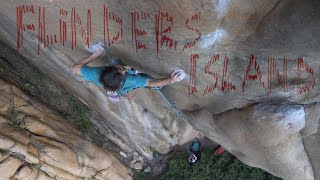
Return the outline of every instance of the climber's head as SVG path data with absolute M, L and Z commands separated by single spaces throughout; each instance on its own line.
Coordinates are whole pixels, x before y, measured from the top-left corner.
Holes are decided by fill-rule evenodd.
M 110 66 L 105 68 L 102 72 L 99 81 L 103 84 L 104 88 L 108 91 L 115 91 L 119 90 L 120 86 L 121 81 L 122 82 L 124 74 L 125 74 L 125 68 L 122 66 L 118 65 L 116 66 Z

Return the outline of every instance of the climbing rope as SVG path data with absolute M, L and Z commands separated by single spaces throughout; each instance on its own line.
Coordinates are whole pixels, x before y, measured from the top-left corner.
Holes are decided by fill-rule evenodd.
M 180 119 L 183 119 L 183 115 L 181 111 L 177 110 L 172 104 L 173 103 L 170 103 L 168 99 L 162 94 L 160 90 L 162 88 L 160 87 L 161 88 L 157 87 L 153 87 L 152 89 L 156 90 L 162 97 L 173 110 L 177 115 Z

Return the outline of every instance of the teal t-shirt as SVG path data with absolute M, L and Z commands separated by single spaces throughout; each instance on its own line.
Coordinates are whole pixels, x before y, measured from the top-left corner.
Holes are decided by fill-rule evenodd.
M 121 95 L 127 94 L 128 92 L 137 88 L 146 87 L 147 82 L 148 78 L 146 77 L 135 74 L 131 70 L 127 70 L 124 76 L 123 80 L 120 85 L 120 89 L 116 92 L 119 93 Z M 106 68 L 104 67 L 93 67 L 83 66 L 81 70 L 81 74 L 85 80 L 90 81 L 94 83 L 100 87 L 103 87 L 103 84 L 99 81 L 101 73 Z

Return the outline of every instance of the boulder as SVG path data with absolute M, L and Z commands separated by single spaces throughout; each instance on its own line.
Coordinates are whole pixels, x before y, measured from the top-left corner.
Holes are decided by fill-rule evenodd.
M 18 159 L 15 158 L 11 156 L 9 157 L 0 163 L 0 173 L 2 178 L 6 178 L 8 179 L 14 176 L 16 172 L 23 163 L 23 162 Z

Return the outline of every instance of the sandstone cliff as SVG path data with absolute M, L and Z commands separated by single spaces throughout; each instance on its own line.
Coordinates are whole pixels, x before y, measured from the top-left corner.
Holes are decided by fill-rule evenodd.
M 205 136 L 220 144 L 242 161 L 252 166 L 258 167 L 284 179 L 320 179 L 320 167 L 318 155 L 319 142 L 318 138 L 319 66 L 319 51 L 320 23 L 319 2 L 314 0 L 283 0 L 257 1 L 205 0 L 199 1 L 183 0 L 174 2 L 168 1 L 79 1 L 49 1 L 32 0 L 28 1 L 8 1 L 1 5 L 0 32 L 1 41 L 15 49 L 46 75 L 61 87 L 84 103 L 100 117 L 100 121 L 93 122 L 105 136 L 127 154 L 139 153 L 141 162 L 151 160 L 155 151 L 165 154 L 173 147 L 200 136 Z M 156 77 L 162 77 L 179 68 L 187 71 L 188 77 L 180 83 L 165 87 L 162 91 L 176 107 L 184 112 L 184 120 L 179 119 L 156 92 L 147 89 L 139 90 L 133 102 L 123 99 L 118 103 L 113 103 L 108 100 L 104 91 L 72 74 L 69 67 L 75 62 L 89 55 L 87 49 L 95 41 L 102 41 L 108 49 L 108 56 L 119 57 L 127 64 Z M 109 59 L 101 57 L 101 61 L 93 62 L 92 66 L 105 64 Z
M 102 179 L 131 179 L 130 172 L 113 154 L 100 148 L 88 141 L 80 137 L 80 133 L 68 124 L 66 120 L 55 112 L 49 109 L 44 105 L 33 99 L 22 92 L 16 87 L 0 80 L 0 125 L 1 129 L 0 136 L 0 147 L 1 151 L 0 158 L 0 169 L 1 179 L 7 179 L 11 178 L 18 179 L 81 179 L 89 178 Z

